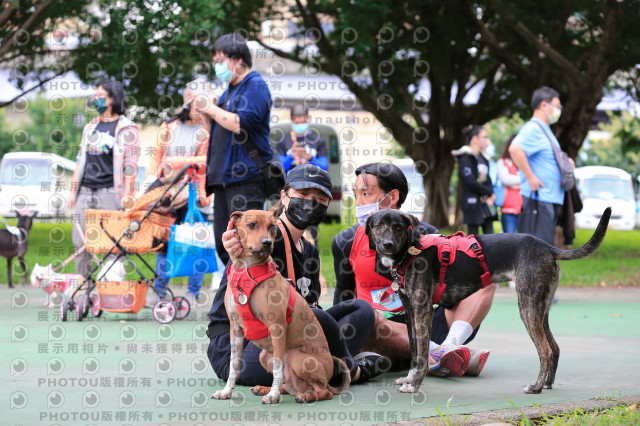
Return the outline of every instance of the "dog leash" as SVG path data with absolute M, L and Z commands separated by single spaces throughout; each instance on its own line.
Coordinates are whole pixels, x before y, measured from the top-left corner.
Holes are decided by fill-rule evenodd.
M 295 272 L 293 267 L 292 254 L 290 242 L 287 231 L 281 221 L 278 221 L 278 226 L 280 229 L 284 239 L 286 256 L 288 277 L 285 277 L 294 283 L 294 287 L 296 285 Z

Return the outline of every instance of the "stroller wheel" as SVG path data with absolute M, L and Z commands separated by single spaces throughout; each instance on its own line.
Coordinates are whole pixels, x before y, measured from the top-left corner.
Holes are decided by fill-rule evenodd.
M 60 305 L 60 318 L 62 322 L 67 321 L 69 306 L 67 301 L 65 297 L 63 295 Z
M 99 295 L 94 293 L 90 295 L 89 304 L 90 304 L 92 313 L 95 318 L 100 317 L 103 311 L 100 308 L 100 306 Z
M 152 311 L 155 319 L 160 323 L 164 324 L 168 323 L 172 321 L 176 318 L 176 306 L 171 301 L 163 300 L 159 300 L 154 306 Z
M 76 317 L 77 321 L 82 321 L 83 319 L 86 315 L 88 311 L 88 306 L 87 297 L 86 295 L 82 295 L 78 297 L 76 309 Z
M 179 296 L 174 298 L 173 301 L 176 308 L 176 312 L 175 319 L 181 320 L 188 316 L 190 309 L 190 305 L 187 299 L 184 297 Z

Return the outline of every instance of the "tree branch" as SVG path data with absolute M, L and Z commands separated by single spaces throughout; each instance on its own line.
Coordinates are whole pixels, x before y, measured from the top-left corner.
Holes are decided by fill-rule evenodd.
M 580 82 L 583 78 L 582 75 L 572 62 L 568 60 L 561 54 L 547 43 L 542 40 L 530 31 L 523 23 L 519 21 L 504 7 L 500 9 L 500 13 L 508 25 L 527 42 L 536 49 L 543 53 L 553 62 L 559 67 L 561 68 L 575 80 Z M 495 0 L 492 3 L 496 4 Z
M 51 4 L 53 0 L 45 0 L 29 17 L 20 27 L 21 30 L 25 30 L 31 27 L 31 26 L 35 21 Z M 0 57 L 7 53 L 13 46 L 15 44 L 16 38 L 15 36 L 9 38 L 6 42 L 0 45 Z
M 15 8 L 9 6 L 10 2 L 6 2 L 3 6 L 4 6 L 4 8 L 0 14 L 0 25 L 5 25 L 5 24 L 9 19 L 12 13 L 15 9 Z
M 71 70 L 67 69 L 58 73 L 51 77 L 41 81 L 38 84 L 31 88 L 14 97 L 14 98 L 8 101 L 2 102 L 0 102 L 0 108 L 3 108 L 9 105 L 18 99 L 29 93 L 34 90 L 39 88 L 45 84 L 53 79 L 58 77 L 67 72 Z

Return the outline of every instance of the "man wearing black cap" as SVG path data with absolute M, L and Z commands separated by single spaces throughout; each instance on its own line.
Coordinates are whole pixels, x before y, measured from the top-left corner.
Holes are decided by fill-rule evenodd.
M 326 141 L 318 132 L 309 129 L 309 118 L 308 110 L 301 104 L 296 104 L 291 109 L 291 114 L 292 130 L 283 136 L 281 140 L 277 143 L 276 148 L 280 160 L 284 168 L 287 172 L 299 165 L 308 164 L 312 164 L 317 166 L 324 170 L 328 170 L 328 161 Z
M 273 250 L 272 257 L 283 277 L 292 279 L 298 291 L 311 307 L 322 327 L 332 355 L 341 358 L 349 368 L 353 383 L 363 382 L 389 369 L 391 364 L 388 359 L 371 352 L 357 360 L 351 354 L 358 354 L 371 333 L 374 323 L 374 311 L 366 301 L 356 299 L 341 303 L 326 310 L 321 309 L 318 305 L 321 289 L 319 278 L 320 258 L 317 247 L 301 237 L 305 229 L 318 224 L 324 218 L 331 196 L 331 182 L 328 173 L 315 165 L 307 164 L 295 168 L 288 174 L 285 187 L 281 192 L 280 208 L 285 210 L 278 216 L 286 235 L 278 228 Z M 226 273 L 214 299 L 209 315 L 210 321 L 207 333 L 210 339 L 208 357 L 217 376 L 223 380 L 228 380 L 230 357 L 230 325 L 224 304 L 227 282 Z M 249 342 L 245 347 L 243 354 L 244 369 L 240 372 L 239 384 L 250 386 L 260 385 L 270 386 L 274 377 L 261 366 L 259 359 L 260 348 Z M 222 237 L 224 246 L 232 261 L 244 250 L 231 221 L 227 230 Z M 287 243 L 291 252 L 293 272 L 288 270 L 287 258 Z

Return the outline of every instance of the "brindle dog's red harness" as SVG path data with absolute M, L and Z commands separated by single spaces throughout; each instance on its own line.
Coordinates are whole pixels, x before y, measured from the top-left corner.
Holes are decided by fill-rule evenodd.
M 455 262 L 457 252 L 459 251 L 472 258 L 477 258 L 483 272 L 481 276 L 482 287 L 484 288 L 491 284 L 492 280 L 487 266 L 485 257 L 481 247 L 474 235 L 466 236 L 462 230 L 452 235 L 446 236 L 437 235 L 433 234 L 421 235 L 418 248 L 413 246 L 408 249 L 409 258 L 405 257 L 399 265 L 394 265 L 391 269 L 391 273 L 393 280 L 392 285 L 381 295 L 381 300 L 387 297 L 395 291 L 404 286 L 404 276 L 407 270 L 417 256 L 421 251 L 434 246 L 438 247 L 438 258 L 441 264 L 439 274 L 439 282 L 432 297 L 432 303 L 437 304 L 441 299 L 446 289 L 445 277 L 448 266 Z

